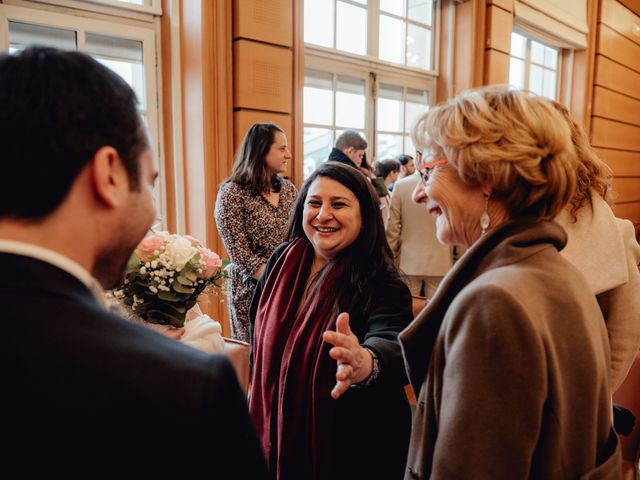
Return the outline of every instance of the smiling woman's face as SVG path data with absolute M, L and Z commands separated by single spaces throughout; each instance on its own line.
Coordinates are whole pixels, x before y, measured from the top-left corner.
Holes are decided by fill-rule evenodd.
M 423 189 L 423 195 L 413 199 L 421 203 L 425 203 L 428 212 L 436 218 L 436 234 L 439 241 L 444 244 L 471 246 L 480 236 L 482 231 L 479 220 L 484 210 L 484 194 L 482 186 L 471 186 L 464 183 L 459 177 L 455 168 L 448 164 L 435 167 L 430 173 L 429 178 L 426 184 L 419 184 Z
M 356 240 L 361 230 L 362 220 L 359 202 L 353 193 L 346 187 L 340 183 L 327 177 L 318 177 L 310 186 L 305 202 L 303 213 L 303 230 L 314 248 L 316 257 L 325 261 L 329 260 Z

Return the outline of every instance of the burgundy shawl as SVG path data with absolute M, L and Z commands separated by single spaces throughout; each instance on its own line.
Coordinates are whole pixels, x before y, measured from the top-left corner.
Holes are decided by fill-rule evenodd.
M 333 308 L 335 295 L 330 286 L 335 285 L 335 279 L 326 277 L 321 285 L 314 282 L 302 307 L 298 308 L 302 291 L 306 282 L 314 252 L 307 239 L 303 237 L 293 242 L 283 251 L 267 279 L 258 305 L 254 334 L 254 367 L 250 406 L 251 413 L 272 472 L 278 480 L 317 478 L 319 472 L 331 465 L 331 440 L 334 428 L 336 401 L 330 398 L 330 392 L 335 384 L 336 363 L 328 355 L 331 346 L 322 341 L 322 332 L 335 328 L 336 315 Z

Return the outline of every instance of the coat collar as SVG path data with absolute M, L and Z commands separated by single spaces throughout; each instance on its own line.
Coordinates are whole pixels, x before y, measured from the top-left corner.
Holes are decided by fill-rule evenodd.
M 435 342 L 445 315 L 451 303 L 458 293 L 476 277 L 488 270 L 515 263 L 551 245 L 558 250 L 562 249 L 567 241 L 567 235 L 561 226 L 554 222 L 547 221 L 535 222 L 531 219 L 525 218 L 508 222 L 490 231 L 476 242 L 456 263 L 444 278 L 434 296 L 408 327 L 400 333 L 400 340 L 410 381 L 417 392 L 426 374 Z

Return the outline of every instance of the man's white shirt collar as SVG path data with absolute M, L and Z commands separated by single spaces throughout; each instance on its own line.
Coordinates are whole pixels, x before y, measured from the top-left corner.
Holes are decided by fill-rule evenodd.
M 49 249 L 24 242 L 10 240 L 0 239 L 0 252 L 20 255 L 33 258 L 50 264 L 63 270 L 76 278 L 88 288 L 101 306 L 106 307 L 104 296 L 104 291 L 99 283 L 89 272 L 76 262 L 61 254 Z

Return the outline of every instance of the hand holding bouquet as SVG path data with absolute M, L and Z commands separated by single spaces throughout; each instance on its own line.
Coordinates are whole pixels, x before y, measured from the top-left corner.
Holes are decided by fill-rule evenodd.
M 227 274 L 224 268 L 229 261 L 219 259 L 218 255 L 200 244 L 199 240 L 187 235 L 183 236 L 161 231 L 145 237 L 132 254 L 127 265 L 124 282 L 113 291 L 113 296 L 129 308 L 139 317 L 148 322 L 180 328 L 184 326 L 186 314 L 196 303 L 198 296 L 206 290 L 215 290 L 223 287 Z

